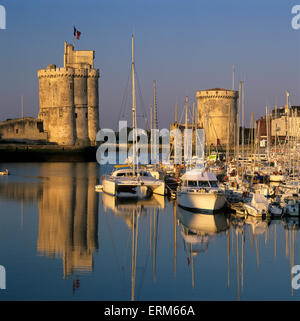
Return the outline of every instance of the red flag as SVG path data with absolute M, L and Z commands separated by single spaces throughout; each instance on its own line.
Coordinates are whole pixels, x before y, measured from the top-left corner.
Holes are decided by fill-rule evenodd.
M 75 25 L 74 28 L 74 37 L 79 40 L 81 33 L 80 31 L 75 28 Z

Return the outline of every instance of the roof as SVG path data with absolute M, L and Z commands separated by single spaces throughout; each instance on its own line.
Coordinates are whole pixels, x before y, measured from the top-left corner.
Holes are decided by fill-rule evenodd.
M 186 172 L 182 177 L 183 180 L 189 180 L 208 181 L 217 181 L 216 175 L 212 172 L 207 172 L 202 169 L 200 169 L 196 168 Z
M 206 89 L 202 91 L 233 91 L 229 89 L 219 88 L 213 88 L 211 89 Z

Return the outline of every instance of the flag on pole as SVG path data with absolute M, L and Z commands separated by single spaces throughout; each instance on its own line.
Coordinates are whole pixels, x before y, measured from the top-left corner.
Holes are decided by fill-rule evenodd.
M 75 37 L 78 41 L 80 38 L 81 32 L 79 30 L 78 31 L 74 25 L 74 39 Z

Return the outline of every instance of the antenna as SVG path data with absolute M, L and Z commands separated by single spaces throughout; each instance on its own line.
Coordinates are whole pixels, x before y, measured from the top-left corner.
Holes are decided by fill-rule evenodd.
M 235 67 L 233 64 L 232 69 L 232 90 L 234 90 L 235 84 Z
M 22 94 L 21 99 L 21 118 L 24 118 L 24 98 Z

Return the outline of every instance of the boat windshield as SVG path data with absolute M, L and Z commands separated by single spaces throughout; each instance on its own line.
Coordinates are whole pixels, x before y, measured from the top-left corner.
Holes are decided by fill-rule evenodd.
M 184 181 L 184 184 L 182 185 L 189 187 L 198 187 L 202 188 L 211 187 L 218 187 L 218 182 L 216 181 L 204 181 L 188 180 L 189 181 Z
M 210 187 L 209 182 L 207 181 L 199 181 L 199 187 Z
M 188 181 L 188 187 L 197 187 L 198 185 L 197 186 L 197 181 Z
M 218 187 L 218 185 L 217 181 L 210 181 L 211 188 L 212 187 Z

